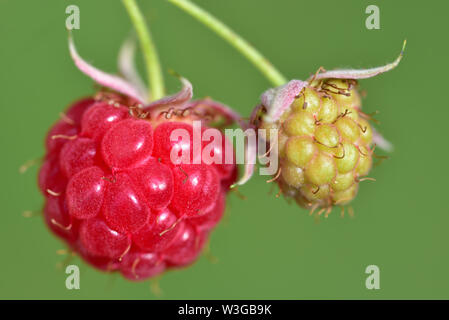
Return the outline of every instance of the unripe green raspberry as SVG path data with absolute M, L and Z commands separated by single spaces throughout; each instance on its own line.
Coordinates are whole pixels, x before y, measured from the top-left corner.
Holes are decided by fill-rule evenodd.
M 277 180 L 281 189 L 285 196 L 295 198 L 296 202 L 305 208 L 315 208 L 319 207 L 328 209 L 335 205 L 343 205 L 348 203 L 356 196 L 360 179 L 368 174 L 371 168 L 372 160 L 372 129 L 365 115 L 359 112 L 361 100 L 357 90 L 357 81 L 348 79 L 324 79 L 317 81 L 313 81 L 302 89 L 288 108 L 287 107 L 277 121 L 262 121 L 258 127 L 268 129 L 275 128 L 279 129 L 278 139 L 279 145 L 280 173 Z
M 394 62 L 382 66 L 368 69 L 340 69 L 327 71 L 322 68 L 306 81 L 293 79 L 284 84 L 282 79 L 275 77 L 277 87 L 266 90 L 261 97 L 261 103 L 255 107 L 250 117 L 249 126 L 256 129 L 265 129 L 265 133 L 259 132 L 265 140 L 256 147 L 253 141 L 246 146 L 247 158 L 254 160 L 258 152 L 259 157 L 269 158 L 262 162 L 269 165 L 270 173 L 275 176 L 266 182 L 276 181 L 279 185 L 281 193 L 287 198 L 294 199 L 300 206 L 311 209 L 311 213 L 319 208 L 318 215 L 324 212 L 326 217 L 335 205 L 345 205 L 355 198 L 361 181 L 373 178 L 362 178 L 369 173 L 372 166 L 372 157 L 375 145 L 387 151 L 392 150 L 392 145 L 371 127 L 369 122 L 370 116 L 361 111 L 361 98 L 357 90 L 357 80 L 370 78 L 394 69 L 402 59 L 406 42 L 404 42 L 401 52 Z M 254 161 L 248 161 L 245 165 L 244 175 L 235 185 L 241 185 L 247 182 L 254 172 Z M 277 172 L 273 173 L 271 169 L 275 168 L 279 165 Z

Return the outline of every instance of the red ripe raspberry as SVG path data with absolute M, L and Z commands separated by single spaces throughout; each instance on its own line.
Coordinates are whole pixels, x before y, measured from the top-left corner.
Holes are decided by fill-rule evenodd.
M 135 102 L 120 95 L 103 93 L 98 99 L 87 98 L 73 104 L 66 112 L 65 116 L 50 129 L 46 141 L 47 153 L 39 174 L 39 186 L 46 198 L 44 210 L 46 223 L 52 232 L 62 239 L 88 263 L 99 269 L 107 271 L 120 271 L 127 279 L 140 280 L 160 274 L 167 268 L 187 266 L 196 259 L 208 237 L 209 233 L 221 219 L 225 206 L 225 195 L 237 177 L 236 164 L 185 164 L 173 164 L 170 159 L 171 148 L 189 150 L 188 154 L 193 155 L 192 144 L 184 145 L 180 142 L 171 142 L 170 135 L 175 128 L 183 128 L 192 133 L 192 117 L 187 116 L 161 117 L 146 116 L 145 112 L 134 107 Z M 223 140 L 223 149 L 216 147 L 210 154 L 224 155 L 224 145 L 229 142 Z M 204 149 L 207 143 L 199 148 Z
M 121 55 L 119 65 L 124 78 L 106 73 L 90 65 L 79 56 L 70 38 L 69 46 L 71 55 L 78 69 L 106 88 L 93 97 L 85 98 L 73 104 L 50 130 L 46 138 L 46 156 L 39 173 L 38 184 L 46 199 L 44 210 L 45 221 L 52 232 L 67 243 L 70 248 L 92 266 L 103 271 L 120 271 L 124 277 L 133 280 L 143 280 L 161 273 L 168 268 L 183 267 L 193 262 L 199 254 L 211 231 L 221 219 L 225 208 L 225 197 L 231 185 L 235 183 L 238 173 L 234 158 L 225 157 L 225 150 L 233 150 L 232 145 L 218 129 L 209 128 L 209 123 L 242 123 L 240 115 L 228 107 L 209 99 L 191 101 L 193 90 L 190 82 L 182 78 L 183 88 L 177 94 L 157 100 L 143 107 L 148 98 L 147 92 L 142 90 L 136 71 L 132 69 L 132 54 Z M 175 129 L 184 129 L 189 135 L 188 143 L 181 139 L 173 141 L 171 135 Z M 200 143 L 193 145 L 195 129 L 193 120 L 201 122 Z M 214 137 L 221 137 L 222 143 L 204 143 L 202 136 L 203 131 Z M 177 152 L 183 156 L 179 163 L 173 162 L 171 156 Z M 211 162 L 209 158 L 224 161 L 221 163 Z M 211 156 L 202 161 L 203 152 Z

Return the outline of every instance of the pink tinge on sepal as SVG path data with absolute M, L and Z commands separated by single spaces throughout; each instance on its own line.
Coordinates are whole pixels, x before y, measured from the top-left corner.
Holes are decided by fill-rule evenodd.
M 373 128 L 373 142 L 382 149 L 389 152 L 393 151 L 393 145 L 387 140 L 379 133 Z
M 290 106 L 296 97 L 301 91 L 308 83 L 304 81 L 298 80 L 292 80 L 286 84 L 276 88 L 267 90 L 262 94 L 261 99 L 263 106 L 267 109 L 267 113 L 264 119 L 268 122 L 274 122 L 278 120 L 281 116 Z
M 139 93 L 139 95 L 145 100 L 142 102 L 148 102 L 151 97 L 149 97 L 146 88 L 145 84 L 141 78 L 136 68 L 134 60 L 135 56 L 135 49 L 136 45 L 133 37 L 129 37 L 123 44 L 120 49 L 119 53 L 118 62 L 118 69 L 121 74 Z
M 325 79 L 329 78 L 348 79 L 363 79 L 373 77 L 382 73 L 384 73 L 393 69 L 399 64 L 403 56 L 406 44 L 406 41 L 404 41 L 402 49 L 398 57 L 393 62 L 383 66 L 374 68 L 366 69 L 346 69 L 326 71 L 322 73 L 320 73 L 315 76 L 311 76 L 310 79 L 314 78 L 315 79 Z
M 140 102 L 144 102 L 144 98 L 141 96 L 136 88 L 125 80 L 120 77 L 113 75 L 109 74 L 98 69 L 88 63 L 83 59 L 79 55 L 76 49 L 73 41 L 71 36 L 69 36 L 69 48 L 71 56 L 79 70 L 88 76 L 96 82 L 101 85 L 131 97 L 139 101 Z
M 182 77 L 179 77 L 181 82 L 183 86 L 181 90 L 177 93 L 173 95 L 165 97 L 156 101 L 155 101 L 148 105 L 144 107 L 145 110 L 150 111 L 153 109 L 164 107 L 166 106 L 179 107 L 185 104 L 191 99 L 193 95 L 193 91 L 192 84 L 186 79 Z

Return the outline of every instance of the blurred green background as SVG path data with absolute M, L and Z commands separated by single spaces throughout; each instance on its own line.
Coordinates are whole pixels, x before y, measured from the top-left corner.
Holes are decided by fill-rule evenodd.
M 278 299 L 339 298 L 384 299 L 401 298 L 449 299 L 449 211 L 447 206 L 449 113 L 446 78 L 448 45 L 446 41 L 448 2 L 376 1 L 380 9 L 381 30 L 367 30 L 365 8 L 374 1 L 232 0 L 197 0 L 198 4 L 215 14 L 258 47 L 289 78 L 305 79 L 321 65 L 328 69 L 339 67 L 372 67 L 392 61 L 397 55 L 405 38 L 409 41 L 405 56 L 398 69 L 360 83 L 368 94 L 364 102 L 365 112 L 380 111 L 381 131 L 396 147 L 390 158 L 370 173 L 378 182 L 364 182 L 353 205 L 356 217 L 340 219 L 339 210 L 318 223 L 303 210 L 271 194 L 265 177 L 256 176 L 240 190 L 248 199 L 242 200 L 234 194 L 229 195 L 226 217 L 212 235 L 211 252 L 219 260 L 214 265 L 204 256 L 190 268 L 165 274 L 159 281 L 164 299 L 200 298 L 273 298 Z M 47 130 L 66 106 L 75 99 L 94 92 L 93 82 L 75 68 L 68 54 L 65 9 L 70 4 L 78 5 L 81 12 L 81 28 L 73 33 L 81 55 L 96 66 L 111 72 L 116 71 L 116 55 L 121 44 L 133 28 L 120 1 L 93 0 L 36 1 L 0 0 L 1 173 L 0 264 L 0 298 L 123 299 L 148 299 L 157 298 L 151 291 L 149 282 L 133 283 L 116 276 L 96 272 L 76 258 L 72 261 L 81 268 L 81 289 L 69 291 L 65 287 L 65 273 L 54 266 L 65 258 L 55 252 L 65 246 L 48 232 L 40 217 L 23 218 L 23 210 L 40 210 L 43 200 L 36 186 L 37 166 L 22 175 L 18 173 L 18 167 L 26 161 L 44 155 L 43 140 Z M 270 85 L 257 70 L 227 44 L 192 18 L 164 0 L 139 0 L 139 4 L 150 23 L 164 69 L 172 68 L 192 81 L 196 97 L 211 96 L 234 107 L 244 115 L 248 115 L 260 96 Z M 364 269 L 372 263 L 380 267 L 380 290 L 366 290 Z M 167 85 L 170 92 L 178 91 L 180 84 L 166 72 Z

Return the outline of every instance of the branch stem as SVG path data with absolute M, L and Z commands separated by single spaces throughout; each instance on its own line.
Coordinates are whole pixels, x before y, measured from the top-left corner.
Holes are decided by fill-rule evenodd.
M 265 77 L 275 86 L 279 86 L 287 83 L 287 79 L 258 51 L 253 46 L 218 19 L 203 9 L 188 0 L 167 0 L 178 7 L 188 13 L 220 36 L 235 48 L 253 64 L 256 68 L 260 70 Z
M 143 54 L 147 72 L 149 95 L 153 100 L 157 100 L 165 96 L 165 92 L 164 81 L 159 59 L 152 37 L 147 24 L 135 0 L 122 0 L 123 3 L 133 24 L 137 34 Z

